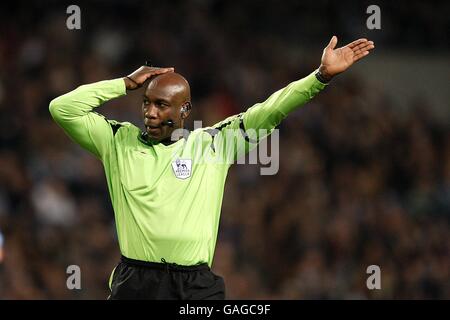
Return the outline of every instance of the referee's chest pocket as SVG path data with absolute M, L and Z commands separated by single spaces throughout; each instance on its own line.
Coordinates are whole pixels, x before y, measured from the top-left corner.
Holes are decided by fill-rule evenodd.
M 126 189 L 130 191 L 139 190 L 151 187 L 152 183 L 152 174 L 155 175 L 151 168 L 155 168 L 154 167 L 155 160 L 153 156 L 143 151 L 135 150 L 129 150 L 126 154 L 121 167 L 121 179 L 122 183 Z

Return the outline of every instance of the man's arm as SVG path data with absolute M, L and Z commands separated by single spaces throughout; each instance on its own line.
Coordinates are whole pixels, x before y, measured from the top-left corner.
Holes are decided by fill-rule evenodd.
M 279 124 L 289 113 L 305 104 L 326 87 L 326 84 L 321 82 L 316 78 L 315 71 L 306 77 L 291 83 L 273 94 L 263 102 L 257 103 L 242 113 L 231 116 L 213 126 L 213 130 L 208 132 L 214 136 L 213 141 L 214 149 L 222 155 L 221 158 L 229 165 L 245 154 L 254 149 L 261 140 L 272 133 Z
M 277 126 L 287 115 L 305 104 L 325 88 L 325 87 L 332 78 L 346 70 L 354 63 L 368 54 L 370 50 L 374 48 L 373 42 L 366 39 L 359 39 L 343 47 L 335 49 L 337 43 L 337 39 L 334 35 L 323 52 L 320 68 L 303 79 L 293 82 L 286 87 L 272 94 L 266 101 L 257 104 L 248 109 L 243 115 L 244 125 L 246 129 L 266 129 L 271 130 Z
M 49 106 L 49 110 L 53 118 L 74 141 L 100 159 L 107 150 L 112 139 L 112 129 L 105 117 L 93 111 L 96 108 L 105 102 L 112 99 L 126 94 L 124 80 L 120 77 L 119 79 L 107 80 L 81 86 L 70 92 L 52 100 Z
M 256 146 L 257 142 L 272 132 L 288 114 L 304 105 L 325 88 L 329 81 L 335 76 L 349 68 L 351 65 L 367 55 L 374 47 L 373 42 L 366 39 L 358 39 L 343 47 L 335 49 L 337 43 L 337 39 L 334 35 L 323 52 L 320 67 L 305 78 L 293 82 L 284 88 L 274 93 L 267 99 L 263 102 L 254 105 L 243 113 L 229 117 L 215 125 L 213 127 L 220 130 L 227 128 L 234 129 L 240 129 L 244 137 L 247 142 L 245 150 L 237 150 L 238 154 L 233 158 L 239 157 L 243 152 L 247 152 Z M 268 134 L 260 133 L 260 129 L 265 129 Z
M 113 138 L 113 134 L 110 124 L 105 117 L 95 112 L 93 110 L 111 99 L 125 95 L 127 90 L 133 90 L 142 86 L 144 82 L 154 75 L 173 71 L 173 68 L 156 68 L 143 66 L 128 76 L 112 80 L 107 80 L 81 86 L 70 92 L 52 100 L 49 106 L 49 110 L 53 118 L 76 143 L 93 154 L 100 159 L 107 151 Z

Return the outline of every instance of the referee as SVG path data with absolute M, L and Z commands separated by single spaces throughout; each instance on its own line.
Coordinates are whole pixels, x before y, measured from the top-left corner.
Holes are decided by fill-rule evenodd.
M 75 142 L 98 158 L 103 164 L 114 211 L 121 255 L 121 260 L 111 274 L 110 281 L 111 299 L 225 299 L 225 288 L 223 279 L 211 271 L 218 230 L 224 187 L 228 170 L 234 160 L 255 146 L 262 137 L 251 140 L 245 131 L 267 129 L 269 134 L 290 113 L 306 103 L 321 91 L 334 76 L 344 71 L 374 48 L 373 42 L 366 39 L 359 39 L 341 48 L 336 48 L 337 39 L 334 35 L 323 52 L 320 67 L 309 75 L 272 94 L 266 101 L 256 104 L 244 112 L 230 117 L 210 127 L 196 129 L 176 139 L 172 139 L 176 129 L 182 130 L 192 108 L 189 83 L 172 68 L 141 67 L 126 77 L 84 85 L 51 101 L 49 108 L 52 117 Z M 130 123 L 107 119 L 93 110 L 109 100 L 125 95 L 129 91 L 141 88 L 148 79 L 148 85 L 143 93 L 142 114 L 145 127 L 144 131 Z M 220 134 L 226 130 L 234 130 L 241 133 L 228 141 L 228 135 Z M 236 147 L 230 155 L 223 146 L 237 145 L 243 141 L 245 148 Z M 207 154 L 212 161 L 197 161 L 198 153 Z M 213 161 L 223 157 L 227 161 Z

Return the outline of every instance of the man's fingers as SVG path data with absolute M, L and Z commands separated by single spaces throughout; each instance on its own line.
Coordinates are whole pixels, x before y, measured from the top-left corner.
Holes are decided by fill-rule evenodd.
M 358 39 L 350 44 L 349 46 L 351 50 L 352 50 L 354 55 L 353 57 L 353 61 L 355 62 L 366 56 L 371 52 L 369 51 L 375 48 L 374 42 L 373 41 L 369 41 L 366 39 Z
M 355 55 L 356 55 L 362 52 L 367 51 L 374 49 L 375 46 L 374 45 L 372 41 L 368 42 L 363 45 L 361 45 L 353 49 L 352 49 Z
M 362 38 L 358 39 L 354 41 L 347 45 L 347 47 L 351 48 L 352 49 L 356 46 L 362 43 L 367 41 L 367 39 L 365 38 Z
M 152 70 L 148 70 L 147 77 L 147 79 L 151 79 L 154 76 L 160 75 L 166 73 L 173 72 L 174 70 L 174 68 L 166 68 L 148 67 Z
M 174 70 L 174 68 L 173 67 L 167 68 L 150 67 L 147 67 L 148 72 L 150 72 L 154 74 L 159 74 L 169 72 L 173 72 Z
M 330 41 L 328 45 L 327 44 L 327 48 L 332 49 L 334 49 L 336 47 L 337 41 L 338 41 L 336 36 L 333 36 Z
M 352 48 L 351 49 L 355 52 L 359 50 L 360 51 L 365 51 L 364 49 L 374 45 L 373 41 L 367 41 L 363 42 L 357 45 Z
M 146 72 L 150 72 L 154 74 L 157 74 L 169 72 L 173 72 L 175 68 L 171 67 L 164 68 L 160 67 L 155 67 L 143 66 L 143 67 Z
M 170 68 L 161 68 L 157 69 L 157 72 L 161 73 L 172 72 L 174 71 L 174 68 L 172 67 Z
M 358 54 L 354 55 L 353 60 L 355 62 L 359 60 L 369 54 L 369 51 L 364 51 Z

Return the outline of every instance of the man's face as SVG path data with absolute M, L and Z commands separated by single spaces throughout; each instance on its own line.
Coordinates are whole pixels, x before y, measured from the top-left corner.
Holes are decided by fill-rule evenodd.
M 145 128 L 147 133 L 150 138 L 157 141 L 161 141 L 166 139 L 170 139 L 172 132 L 176 129 L 181 127 L 182 123 L 180 113 L 180 108 L 184 101 L 184 98 L 179 89 L 177 85 L 173 85 L 160 81 L 156 78 L 150 83 L 145 92 L 143 98 L 142 110 L 144 119 Z M 163 123 L 171 119 L 174 123 L 173 128 Z

